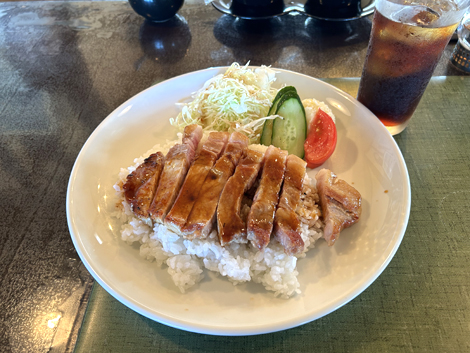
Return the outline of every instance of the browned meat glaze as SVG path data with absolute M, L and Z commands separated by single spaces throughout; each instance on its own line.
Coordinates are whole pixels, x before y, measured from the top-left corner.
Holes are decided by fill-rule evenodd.
M 258 152 L 247 148 L 246 155 L 239 163 L 235 170 L 235 172 L 228 180 L 221 194 L 217 210 L 217 218 L 218 234 L 221 245 L 225 245 L 232 242 L 247 243 L 246 235 L 247 237 L 246 223 L 241 216 L 241 207 L 243 195 L 252 187 L 260 171 L 263 159 L 263 153 Z
M 316 174 L 317 185 L 323 216 L 325 226 L 324 231 L 324 237 L 330 247 L 337 241 L 341 231 L 357 222 L 361 214 L 362 209 L 361 202 L 361 196 L 359 192 L 345 181 L 339 178 L 328 169 L 322 169 Z
M 247 237 L 255 247 L 262 251 L 269 243 L 273 227 L 273 222 L 275 213 L 279 198 L 279 193 L 284 176 L 286 165 L 287 152 L 273 146 L 270 146 L 266 151 L 260 183 L 257 190 L 248 216 L 247 225 Z
M 217 206 L 219 202 L 219 198 L 228 178 L 232 175 L 234 170 L 240 159 L 243 155 L 249 141 L 248 137 L 235 131 L 231 135 L 224 153 L 217 161 L 208 174 L 205 180 L 198 197 L 192 209 L 186 224 L 182 229 L 182 233 L 189 239 L 198 238 L 205 238 L 211 232 L 215 218 Z
M 177 198 L 170 211 L 165 218 L 164 224 L 168 228 L 178 234 L 182 235 L 182 229 L 185 224 L 196 201 L 206 177 L 224 149 L 227 143 L 229 137 L 229 133 L 223 132 L 211 132 L 207 140 L 191 166 L 187 174 Z
M 296 212 L 298 208 L 306 171 L 306 161 L 270 145 L 264 154 L 247 148 L 248 138 L 240 133 L 212 132 L 202 147 L 198 146 L 202 136 L 202 128 L 195 124 L 185 128 L 181 144 L 172 147 L 165 158 L 161 152 L 153 153 L 133 172 L 129 174 L 123 186 L 124 196 L 136 216 L 149 223 L 163 223 L 171 230 L 190 239 L 207 237 L 216 222 L 220 243 L 224 246 L 232 242 L 245 243 L 249 241 L 261 251 L 267 246 L 272 232 L 289 256 L 303 252 L 304 244 L 301 235 L 300 219 Z M 361 196 L 357 190 L 327 169 L 323 169 L 315 175 L 324 225 L 324 237 L 330 247 L 334 244 L 342 230 L 357 222 L 361 214 Z M 254 193 L 253 201 L 246 220 L 241 211 L 243 198 L 247 195 L 251 199 Z M 259 185 L 253 193 L 247 194 L 254 186 L 260 174 Z
M 154 197 L 161 173 L 163 169 L 164 157 L 160 151 L 151 155 L 140 165 L 139 165 L 135 171 L 128 175 L 123 187 L 125 197 L 135 215 L 141 218 L 148 218 L 149 214 L 149 208 Z
M 274 225 L 274 234 L 285 250 L 285 254 L 292 255 L 302 253 L 304 247 L 304 243 L 301 237 L 301 230 L 300 221 L 295 211 L 299 203 L 306 171 L 306 162 L 294 155 L 288 155 L 286 163 L 286 170 L 278 207 L 275 214 Z
M 183 137 L 183 143 L 173 146 L 169 151 L 165 159 L 165 163 L 161 177 L 156 193 L 149 210 L 150 216 L 153 222 L 162 223 L 164 219 L 174 202 L 179 192 L 185 178 L 190 165 L 194 158 L 196 149 L 202 137 L 202 127 L 194 124 L 185 127 Z

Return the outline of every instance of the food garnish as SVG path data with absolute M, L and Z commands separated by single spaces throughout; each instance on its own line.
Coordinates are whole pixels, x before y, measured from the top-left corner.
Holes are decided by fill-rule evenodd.
M 275 79 L 275 71 L 265 66 L 253 69 L 248 68 L 248 64 L 241 66 L 237 63 L 233 63 L 224 74 L 220 74 L 207 81 L 203 87 L 195 93 L 193 101 L 183 107 L 181 113 L 174 119 L 170 119 L 171 124 L 181 130 L 186 126 L 193 124 L 200 124 L 205 131 L 221 131 L 232 132 L 237 131 L 246 134 L 250 139 L 250 143 L 259 143 L 260 134 L 273 100 L 278 90 L 271 86 Z
M 305 155 L 305 159 L 309 168 L 315 168 L 321 166 L 333 153 L 335 149 L 337 140 L 337 133 L 335 124 L 331 116 L 326 113 L 321 109 L 318 109 L 313 119 L 311 120 L 307 137 L 304 144 Z
M 274 120 L 266 120 L 262 134 L 261 143 L 269 146 L 271 144 L 299 157 L 303 159 L 304 153 L 304 148 L 303 144 L 306 137 L 307 128 L 304 108 L 295 88 L 291 86 L 287 86 L 280 90 L 273 103 L 269 113 L 276 116 Z
M 170 119 L 170 123 L 181 130 L 185 127 L 192 124 L 198 124 L 207 132 L 213 131 L 240 132 L 248 136 L 251 143 L 260 143 L 267 146 L 272 145 L 304 159 L 306 145 L 310 149 L 309 157 L 305 157 L 309 167 L 321 165 L 329 156 L 325 159 L 312 162 L 307 158 L 324 151 L 324 145 L 314 147 L 311 142 L 319 140 L 321 144 L 326 136 L 310 135 L 308 145 L 306 140 L 311 118 L 306 112 L 304 107 L 306 101 L 320 103 L 322 107 L 327 106 L 313 99 L 301 101 L 294 86 L 286 86 L 278 91 L 271 86 L 275 79 L 275 71 L 265 66 L 253 69 L 248 68 L 248 64 L 241 66 L 237 63 L 233 63 L 225 73 L 218 75 L 207 81 L 201 89 L 195 93 L 193 101 L 183 106 L 182 110 L 175 119 Z
M 292 86 L 286 86 L 278 91 L 276 97 L 275 97 L 267 115 L 269 117 L 273 117 L 273 119 L 269 119 L 264 122 L 263 128 L 260 140 L 260 143 L 263 145 L 268 146 L 272 144 L 273 124 L 273 120 L 274 120 L 278 105 L 282 97 L 289 91 L 295 91 L 295 88 Z

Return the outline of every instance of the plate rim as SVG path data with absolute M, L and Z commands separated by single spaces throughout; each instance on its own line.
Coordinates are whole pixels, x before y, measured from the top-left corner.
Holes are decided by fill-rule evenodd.
M 101 277 L 87 260 L 87 255 L 81 239 L 77 238 L 78 233 L 71 212 L 70 200 L 72 195 L 74 181 L 84 152 L 102 129 L 114 115 L 131 101 L 151 90 L 156 86 L 165 84 L 170 81 L 199 73 L 214 71 L 214 75 L 224 71 L 230 66 L 215 66 L 199 70 L 188 72 L 157 83 L 141 91 L 128 99 L 111 112 L 93 131 L 81 148 L 74 163 L 68 182 L 66 198 L 66 211 L 68 228 L 75 248 L 82 262 L 93 277 L 110 295 L 132 310 L 152 320 L 171 327 L 195 333 L 223 336 L 247 336 L 271 333 L 293 328 L 319 319 L 337 310 L 348 303 L 362 293 L 381 275 L 395 255 L 404 237 L 409 220 L 411 208 L 411 189 L 408 169 L 402 153 L 392 135 L 388 134 L 389 138 L 403 168 L 402 179 L 406 181 L 404 185 L 404 198 L 405 214 L 402 220 L 400 233 L 397 240 L 394 244 L 387 257 L 373 275 L 365 281 L 345 298 L 338 299 L 332 304 L 333 308 L 328 307 L 316 313 L 316 315 L 306 314 L 287 321 L 281 321 L 267 328 L 266 325 L 246 325 L 241 328 L 231 327 L 227 328 L 206 324 L 187 322 L 165 314 L 155 315 L 138 306 L 136 301 L 124 295 L 121 290 L 110 287 Z M 326 85 L 355 105 L 359 105 L 366 109 L 368 109 L 350 95 L 333 85 L 320 79 L 301 73 L 285 69 L 271 68 L 277 72 L 282 72 L 298 76 L 302 76 L 321 84 Z M 250 68 L 256 68 L 260 66 L 250 66 Z M 383 124 L 383 129 L 388 132 Z

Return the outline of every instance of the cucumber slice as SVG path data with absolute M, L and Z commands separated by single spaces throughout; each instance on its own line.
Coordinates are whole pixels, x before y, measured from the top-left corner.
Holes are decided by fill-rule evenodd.
M 281 116 L 285 119 L 275 118 L 272 129 L 272 139 L 271 144 L 289 152 L 289 154 L 294 154 L 301 158 L 304 158 L 304 144 L 307 133 L 307 127 L 305 114 L 305 110 L 297 93 L 290 91 L 284 95 L 278 104 L 276 114 Z
M 266 120 L 263 126 L 263 129 L 261 134 L 260 143 L 267 146 L 271 145 L 272 139 L 273 120 L 272 119 Z M 287 86 L 279 90 L 273 101 L 273 103 L 269 111 L 267 116 L 274 115 L 277 109 L 279 103 L 284 94 L 291 91 L 296 92 L 295 87 L 291 86 Z
M 288 92 L 292 92 L 290 91 L 297 93 L 295 87 L 291 86 L 286 86 L 279 90 L 273 101 L 273 103 L 268 113 L 268 116 L 271 115 L 275 114 L 276 110 L 277 110 L 278 104 L 283 96 Z

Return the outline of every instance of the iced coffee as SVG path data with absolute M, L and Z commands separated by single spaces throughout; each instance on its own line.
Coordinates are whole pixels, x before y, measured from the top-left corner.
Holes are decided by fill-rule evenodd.
M 418 6 L 416 1 L 410 5 L 400 4 L 383 0 L 378 0 L 373 22 L 371 36 L 358 94 L 358 100 L 366 106 L 379 118 L 392 134 L 397 134 L 403 131 L 416 108 L 423 94 L 442 53 L 445 48 L 470 2 L 470 0 L 457 3 L 450 1 L 435 1 L 423 2 Z

